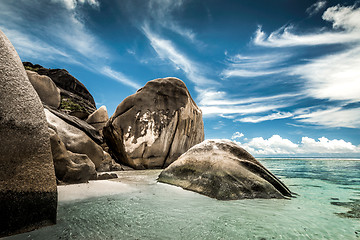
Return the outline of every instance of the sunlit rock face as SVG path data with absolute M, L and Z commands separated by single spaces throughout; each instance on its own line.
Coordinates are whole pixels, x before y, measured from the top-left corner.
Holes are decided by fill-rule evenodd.
M 59 108 L 61 99 L 60 92 L 60 90 L 55 84 L 48 76 L 40 75 L 38 73 L 31 71 L 27 70 L 26 72 L 29 79 L 34 88 L 38 94 L 42 102 L 43 102 L 47 105 L 51 106 L 55 108 Z
M 66 149 L 74 153 L 85 154 L 88 156 L 95 165 L 96 168 L 99 167 L 103 160 L 104 156 L 104 152 L 102 148 L 83 130 L 78 128 L 56 115 L 48 109 L 45 109 L 45 113 L 47 120 L 49 124 L 55 126 L 57 130 L 57 134 L 66 147 Z M 84 121 L 78 120 L 79 124 L 81 121 L 84 127 L 87 123 Z M 88 128 L 90 129 L 93 127 L 89 125 Z
M 137 169 L 160 168 L 164 168 L 174 161 L 183 153 L 191 147 L 204 140 L 204 129 L 201 110 L 197 106 L 191 97 L 186 85 L 180 80 L 176 78 L 163 78 L 150 81 L 143 87 L 134 94 L 128 97 L 117 107 L 116 111 L 109 121 L 104 129 L 104 136 L 113 154 L 120 162 Z
M 161 172 L 158 181 L 182 187 L 185 189 L 200 193 L 207 196 L 221 200 L 227 200 L 259 198 L 283 198 L 292 196 L 290 190 L 258 161 L 245 150 L 236 144 L 228 140 L 207 140 L 194 146 L 181 156 L 169 166 Z
M 38 95 L 29 80 L 19 57 L 13 46 L 0 29 L 0 152 L 0 237 L 31 230 L 56 222 L 57 200 L 57 192 L 56 181 L 50 145 L 48 128 L 41 101 Z
M 103 128 L 106 124 L 109 118 L 106 106 L 102 106 L 94 112 L 87 118 L 86 122 L 93 126 L 94 128 L 102 133 L 102 130 Z

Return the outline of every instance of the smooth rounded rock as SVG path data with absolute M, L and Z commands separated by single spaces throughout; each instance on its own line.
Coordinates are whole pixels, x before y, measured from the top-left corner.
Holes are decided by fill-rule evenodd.
M 31 83 L 38 94 L 41 100 L 41 101 L 50 106 L 57 108 L 59 108 L 61 99 L 60 95 L 60 91 L 59 89 L 51 79 L 50 77 L 44 75 L 40 75 L 37 73 L 32 71 L 26 70 L 27 75 Z
M 95 169 L 95 165 L 86 154 L 79 154 L 73 153 L 67 150 L 64 144 L 58 136 L 56 131 L 50 128 L 49 127 L 51 148 L 52 152 L 55 169 L 56 176 L 59 182 L 64 183 L 84 183 L 89 181 L 87 180 L 97 179 L 97 174 Z
M 94 112 L 87 118 L 86 122 L 93 126 L 95 129 L 102 132 L 103 127 L 104 127 L 109 119 L 107 110 L 106 106 L 102 106 Z
M 176 78 L 163 78 L 150 81 L 143 87 L 134 94 L 126 98 L 117 108 L 114 114 L 107 123 L 104 129 L 104 137 L 109 147 L 116 159 L 121 163 L 137 169 L 164 168 L 174 161 L 183 153 L 191 147 L 204 140 L 204 129 L 201 111 L 191 97 L 189 92 L 184 82 Z
M 19 57 L 13 46 L 0 29 L 0 138 L 1 142 L 0 147 L 0 237 L 32 230 L 47 225 L 56 223 L 57 201 L 57 191 L 56 180 L 50 146 L 48 128 L 41 101 L 38 95 L 28 79 L 27 75 Z
M 221 200 L 227 200 L 259 198 L 284 198 L 292 196 L 290 190 L 275 176 L 250 154 L 238 145 L 228 140 L 207 140 L 194 146 L 181 156 L 169 166 L 160 173 L 158 181 L 174 185 L 214 198 Z
M 56 127 L 58 135 L 63 143 L 65 144 L 66 149 L 74 153 L 85 154 L 90 158 L 97 168 L 99 167 L 104 157 L 103 150 L 100 146 L 96 143 L 85 133 L 79 129 L 69 124 L 51 112 L 47 109 L 45 109 L 45 114 L 48 122 Z

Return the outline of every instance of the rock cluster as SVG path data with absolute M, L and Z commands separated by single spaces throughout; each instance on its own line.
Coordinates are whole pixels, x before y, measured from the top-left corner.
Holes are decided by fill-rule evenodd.
M 292 196 L 290 190 L 258 161 L 252 156 L 238 145 L 228 140 L 206 140 L 190 149 L 161 173 L 158 180 L 162 182 L 182 187 L 182 188 L 200 193 L 207 196 L 221 200 L 231 200 L 249 198 L 283 198 Z
M 80 118 L 81 119 L 85 119 L 92 113 L 96 110 L 95 102 L 92 96 L 85 86 L 78 80 L 70 74 L 67 70 L 63 69 L 49 69 L 45 68 L 38 64 L 34 65 L 29 62 L 24 62 L 23 64 L 26 70 L 36 72 L 40 75 L 44 75 L 49 77 L 56 85 L 60 89 L 61 98 L 60 109 L 65 112 L 69 114 Z
M 202 113 L 191 97 L 187 88 L 183 82 L 176 78 L 163 78 L 150 81 L 143 87 L 134 94 L 126 98 L 117 108 L 115 112 L 106 125 L 104 129 L 104 135 L 108 145 L 119 162 L 123 163 L 136 169 L 163 168 L 167 166 L 194 145 L 204 140 L 204 128 L 202 118 Z
M 56 184 L 83 183 L 91 180 L 109 179 L 118 177 L 115 173 L 98 174 L 98 172 L 140 169 L 167 168 L 159 175 L 159 181 L 179 186 L 212 197 L 223 200 L 250 198 L 285 198 L 291 196 L 289 189 L 253 157 L 233 142 L 225 141 L 204 141 L 204 127 L 201 111 L 192 98 L 184 82 L 176 78 L 161 78 L 150 81 L 142 88 L 124 100 L 109 119 L 105 105 L 97 109 L 93 97 L 83 84 L 64 69 L 49 69 L 27 62 L 22 63 L 14 48 L 4 34 L 0 31 L 0 187 L 0 237 L 19 232 L 25 231 L 56 222 L 57 192 Z
M 1 141 L 0 148 L 0 237 L 20 232 L 32 230 L 42 226 L 56 223 L 57 199 L 56 181 L 50 145 L 48 128 L 43 109 L 40 99 L 31 84 L 19 57 L 14 48 L 4 34 L 0 30 L 0 137 Z

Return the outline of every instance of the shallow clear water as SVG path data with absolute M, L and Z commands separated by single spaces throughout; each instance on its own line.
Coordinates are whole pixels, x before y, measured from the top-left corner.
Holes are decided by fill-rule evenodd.
M 275 159 L 259 159 L 263 164 L 286 184 L 298 196 L 290 200 L 253 200 L 219 201 L 176 187 L 155 182 L 159 171 L 122 172 L 120 178 L 123 183 L 130 185 L 130 190 L 117 194 L 74 201 L 60 201 L 58 208 L 58 221 L 56 225 L 8 238 L 9 239 L 160 239 L 290 239 L 360 239 L 360 219 L 338 215 L 351 210 L 345 207 L 334 205 L 334 202 L 353 202 L 352 199 L 360 199 L 360 161 L 333 160 Z

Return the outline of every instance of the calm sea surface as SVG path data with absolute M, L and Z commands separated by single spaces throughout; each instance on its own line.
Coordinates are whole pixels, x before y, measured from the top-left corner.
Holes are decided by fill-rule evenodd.
M 76 200 L 59 201 L 58 212 L 58 224 L 28 233 L 14 236 L 7 239 L 134 239 L 256 239 L 260 240 L 271 239 L 360 239 L 360 160 L 310 159 L 259 159 L 264 165 L 284 182 L 298 196 L 290 200 L 253 200 L 219 201 L 177 187 L 155 182 L 159 170 L 120 172 L 120 181 L 130 186 L 129 191 L 113 195 Z

